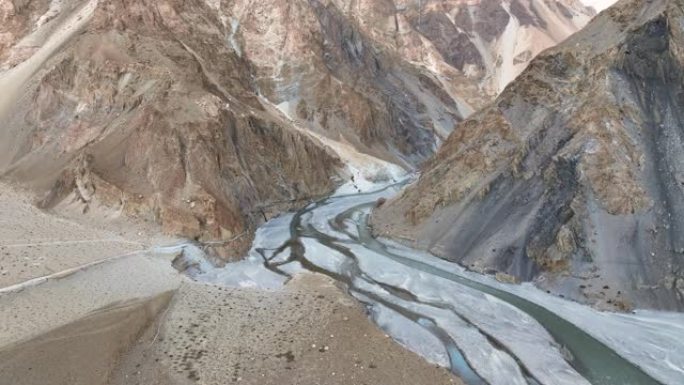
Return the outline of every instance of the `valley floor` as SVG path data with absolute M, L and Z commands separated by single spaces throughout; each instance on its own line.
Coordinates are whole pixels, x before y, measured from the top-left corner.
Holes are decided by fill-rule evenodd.
M 684 319 L 681 313 L 655 312 L 636 310 L 632 314 L 605 312 L 542 291 L 531 284 L 505 284 L 491 277 L 467 271 L 462 267 L 424 252 L 404 247 L 389 240 L 374 238 L 368 225 L 368 217 L 372 206 L 401 192 L 399 183 L 379 184 L 366 192 L 351 193 L 341 192 L 296 212 L 275 218 L 259 228 L 248 256 L 245 260 L 220 267 L 212 267 L 194 247 L 185 247 L 183 258 L 186 274 L 200 282 L 228 287 L 258 287 L 274 290 L 306 270 L 323 274 L 343 284 L 352 295 L 370 309 L 371 318 L 404 347 L 424 357 L 427 361 L 449 368 L 469 384 L 620 385 L 679 384 L 684 368 L 684 341 L 678 338 L 684 331 Z
M 227 288 L 191 281 L 173 269 L 171 261 L 178 255 L 178 251 L 150 248 L 155 244 L 173 242 L 140 223 L 123 223 L 107 228 L 94 218 L 87 226 L 37 210 L 22 194 L 3 184 L 0 189 L 0 367 L 2 380 L 15 385 L 58 384 L 232 384 L 448 384 L 461 382 L 445 369 L 436 367 L 398 345 L 368 319 L 361 306 L 327 278 L 316 274 L 301 274 L 281 289 Z
M 604 312 L 542 292 L 529 284 L 511 285 L 465 270 L 460 266 L 371 235 L 367 220 L 372 205 L 399 192 L 401 183 L 388 182 L 367 191 L 349 193 L 343 188 L 335 195 L 298 211 L 275 218 L 258 229 L 247 259 L 218 268 L 210 264 L 199 247 L 159 236 L 145 223 L 124 223 L 110 217 L 110 230 L 91 213 L 78 219 L 86 226 L 36 210 L 23 195 L 4 188 L 0 200 L 3 216 L 1 262 L 5 267 L 0 295 L 0 372 L 8 383 L 19 385 L 52 384 L 173 385 L 242 383 L 267 384 L 518 384 L 677 384 L 683 370 L 682 314 L 638 311 L 634 315 Z

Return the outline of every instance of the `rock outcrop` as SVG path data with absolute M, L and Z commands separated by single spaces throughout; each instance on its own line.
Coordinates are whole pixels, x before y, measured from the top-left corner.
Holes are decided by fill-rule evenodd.
M 78 199 L 86 210 L 102 206 L 124 214 L 161 223 L 166 232 L 204 240 L 231 240 L 250 231 L 273 209 L 284 209 L 330 192 L 342 163 L 337 156 L 310 136 L 294 128 L 291 123 L 269 112 L 261 103 L 252 83 L 250 65 L 225 44 L 223 27 L 206 3 L 199 1 L 174 2 L 140 1 L 132 3 L 94 0 L 87 3 L 62 3 L 59 15 L 2 53 L 9 68 L 0 79 L 4 93 L 0 110 L 2 117 L 0 168 L 7 177 L 30 185 L 47 194 L 41 205 L 48 208 Z M 12 62 L 12 58 L 37 46 L 25 61 Z M 32 8 L 17 8 L 15 13 L 28 12 L 26 20 L 36 19 Z M 238 250 L 250 243 L 247 235 L 234 245 Z
M 352 143 L 355 148 L 396 163 L 415 164 L 427 158 L 458 122 L 493 99 L 527 64 L 538 52 L 563 40 L 586 24 L 594 14 L 577 1 L 499 0 L 466 1 L 458 0 L 423 1 L 387 0 L 330 0 L 253 2 L 244 0 L 236 2 L 227 12 L 245 55 L 257 69 L 256 81 L 261 92 L 287 115 L 309 129 L 335 140 Z
M 621 1 L 597 17 L 583 31 L 537 57 L 516 81 L 510 84 L 495 103 L 459 125 L 416 182 L 403 195 L 379 208 L 372 219 L 377 233 L 403 238 L 478 271 L 507 273 L 524 280 L 535 280 L 541 287 L 572 298 L 610 308 L 627 309 L 631 306 L 681 310 L 684 306 L 684 104 L 684 3 L 680 0 Z

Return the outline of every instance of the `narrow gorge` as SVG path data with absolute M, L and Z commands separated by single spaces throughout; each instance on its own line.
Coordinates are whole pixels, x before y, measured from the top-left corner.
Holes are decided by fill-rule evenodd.
M 682 141 L 684 0 L 0 0 L 0 385 L 213 385 L 356 384 L 577 385 L 680 385 L 684 375 L 684 145 Z

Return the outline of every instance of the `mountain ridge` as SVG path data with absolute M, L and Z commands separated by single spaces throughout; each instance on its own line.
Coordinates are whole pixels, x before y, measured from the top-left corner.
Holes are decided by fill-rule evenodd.
M 579 33 L 534 59 L 526 71 L 501 94 L 495 103 L 461 124 L 425 168 L 418 182 L 376 212 L 373 222 L 378 234 L 402 238 L 479 271 L 506 273 L 523 280 L 533 280 L 541 287 L 600 307 L 624 309 L 634 306 L 681 310 L 683 284 L 681 270 L 682 239 L 677 230 L 682 222 L 681 143 L 680 114 L 682 32 L 677 23 L 681 20 L 680 1 L 656 1 L 645 3 L 623 1 L 604 12 Z

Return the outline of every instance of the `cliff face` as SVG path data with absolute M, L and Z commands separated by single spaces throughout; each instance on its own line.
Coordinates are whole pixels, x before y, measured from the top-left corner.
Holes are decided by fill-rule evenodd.
M 43 207 L 84 211 L 92 215 L 131 216 L 160 223 L 167 232 L 204 240 L 231 240 L 242 233 L 248 234 L 268 216 L 329 192 L 352 172 L 372 164 L 381 169 L 390 161 L 409 169 L 429 158 L 456 123 L 493 98 L 503 84 L 540 49 L 561 40 L 587 21 L 590 13 L 573 0 L 548 4 L 539 0 L 485 1 L 324 1 L 224 1 L 12 0 L 0 4 L 0 176 L 33 186 L 44 198 L 40 203 Z M 247 236 L 232 244 L 238 251 L 250 243 Z
M 115 1 L 63 4 L 57 16 L 3 52 L 8 69 L 0 78 L 3 94 L 0 167 L 6 177 L 27 183 L 46 193 L 41 205 L 51 207 L 79 202 L 84 210 L 102 210 L 100 214 L 124 214 L 160 222 L 167 232 L 207 240 L 228 240 L 250 230 L 274 209 L 283 209 L 302 200 L 331 192 L 341 164 L 339 158 L 314 139 L 263 107 L 251 82 L 251 66 L 225 44 L 221 23 L 203 1 L 126 3 Z M 14 8 L 17 15 L 26 12 L 25 20 L 34 20 L 33 8 Z M 250 243 L 247 235 L 234 245 L 239 249 Z
M 557 44 L 584 26 L 593 17 L 593 11 L 588 10 L 579 1 L 491 0 L 465 1 L 461 0 L 444 1 L 427 2 L 422 10 L 411 9 L 412 1 L 405 1 L 401 8 L 406 10 L 404 16 L 409 24 L 439 53 L 446 64 L 476 81 L 481 91 L 488 95 L 496 95 L 525 68 L 530 60 L 544 49 Z M 473 99 L 465 92 L 465 98 Z M 475 107 L 482 107 L 474 101 Z
M 406 238 L 449 259 L 478 270 L 505 272 L 524 280 L 536 280 L 539 286 L 585 301 L 607 307 L 628 308 L 632 306 L 682 310 L 684 303 L 684 178 L 683 111 L 684 17 L 681 0 L 635 1 L 623 0 L 592 21 L 589 26 L 557 47 L 541 54 L 503 93 L 494 104 L 459 125 L 436 156 L 425 168 L 418 182 L 376 212 L 373 220 L 377 233 Z
M 309 129 L 333 139 L 350 143 L 368 153 L 399 163 L 415 164 L 427 158 L 458 122 L 493 99 L 527 64 L 531 58 L 543 49 L 556 44 L 585 25 L 593 13 L 576 1 L 498 0 L 471 1 L 453 0 L 426 1 L 382 0 L 358 0 L 296 1 L 274 0 L 265 2 L 237 1 L 226 12 L 244 48 L 244 54 L 256 67 L 256 81 L 261 92 L 287 115 Z

